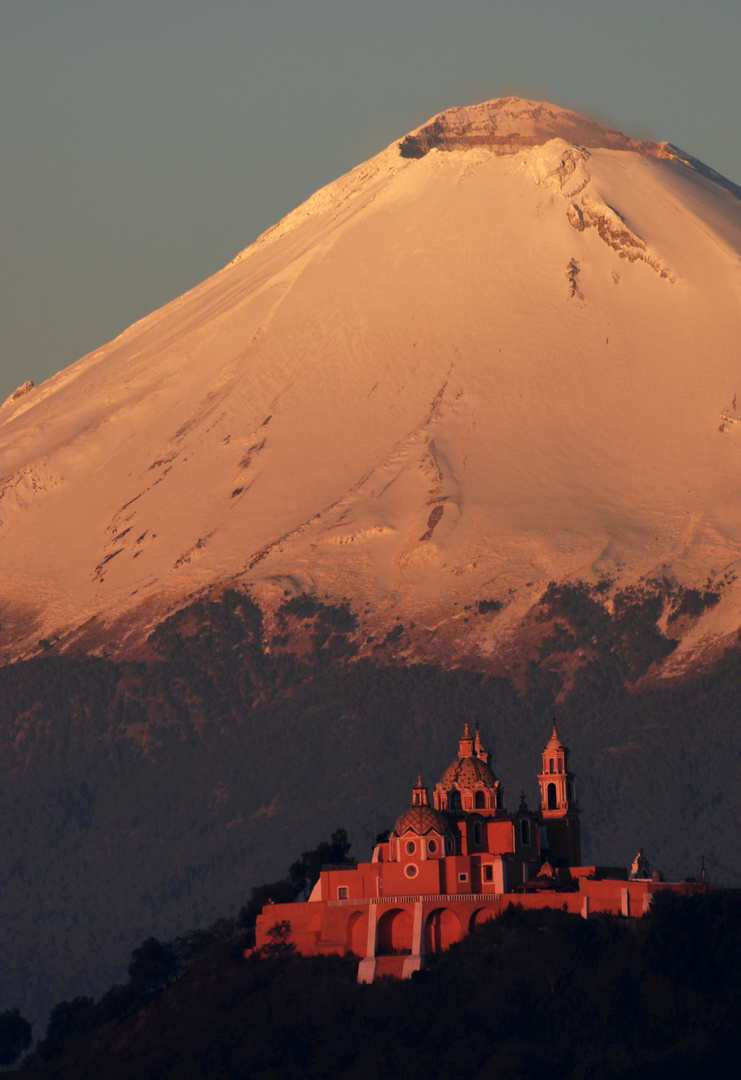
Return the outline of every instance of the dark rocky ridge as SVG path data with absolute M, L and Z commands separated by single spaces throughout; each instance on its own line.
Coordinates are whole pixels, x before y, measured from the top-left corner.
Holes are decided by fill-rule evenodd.
M 399 145 L 402 157 L 415 158 L 423 157 L 432 149 L 450 150 L 486 147 L 500 154 L 512 154 L 523 148 L 540 144 L 557 137 L 581 147 L 635 151 L 657 157 L 673 156 L 668 143 L 636 140 L 615 129 L 611 129 L 571 111 L 548 104 L 509 97 L 494 100 L 471 107 L 460 107 L 447 110 L 404 138 Z
M 554 138 L 560 138 L 574 146 L 589 149 L 601 148 L 622 151 L 632 151 L 651 157 L 680 162 L 741 200 L 741 188 L 696 158 L 667 141 L 639 140 L 570 110 L 547 103 L 508 97 L 489 101 L 475 106 L 454 107 L 439 114 L 417 130 L 406 135 L 398 144 L 402 158 L 420 159 L 434 149 L 445 151 L 462 150 L 483 147 L 498 155 L 510 155 L 528 147 L 540 145 Z

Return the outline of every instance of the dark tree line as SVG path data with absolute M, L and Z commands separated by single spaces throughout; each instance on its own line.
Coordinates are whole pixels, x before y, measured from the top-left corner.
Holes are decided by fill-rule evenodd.
M 404 808 L 419 767 L 429 783 L 449 761 L 465 720 L 478 721 L 511 805 L 521 790 L 536 795 L 534 776 L 553 715 L 571 749 L 584 816 L 585 856 L 607 863 L 626 864 L 642 845 L 656 867 L 671 876 L 698 872 L 700 852 L 727 866 L 735 865 L 734 796 L 737 786 L 741 650 L 734 648 L 706 675 L 641 690 L 626 684 L 668 647 L 655 622 L 662 608 L 690 620 L 712 598 L 651 590 L 622 595 L 609 611 L 603 589 L 578 586 L 550 588 L 542 598 L 543 629 L 556 643 L 523 659 L 515 680 L 443 665 L 394 663 L 393 641 L 369 654 L 349 602 L 333 606 L 309 596 L 286 600 L 278 627 L 283 644 L 267 643 L 261 610 L 245 594 L 235 592 L 177 613 L 154 633 L 141 662 L 116 663 L 102 658 L 45 655 L 0 669 L 0 762 L 5 916 L 0 931 L 6 999 L 41 1028 L 55 1000 L 98 999 L 105 986 L 124 981 L 132 945 L 150 933 L 165 943 L 195 924 L 205 928 L 188 936 L 188 958 L 206 948 L 217 913 L 249 907 L 252 886 L 265 881 L 275 902 L 305 894 L 300 868 L 279 875 L 295 851 L 280 814 L 265 814 L 279 787 L 317 808 L 299 843 L 307 848 L 336 824 L 326 793 L 343 800 L 345 819 L 363 854 Z M 485 597 L 482 613 L 471 607 L 470 620 L 500 618 Z M 121 990 L 109 1000 L 114 1012 L 130 991 Z M 280 755 L 280 777 L 264 766 Z M 569 669 L 568 693 L 558 656 Z M 409 627 L 396 635 L 403 648 Z M 360 641 L 365 655 L 351 654 Z
M 12 1064 L 29 1049 L 32 1039 L 32 1024 L 22 1016 L 17 1007 L 0 1013 L 0 1065 L 7 1066 Z
M 320 870 L 326 865 L 335 865 L 347 862 L 351 845 L 345 829 L 339 829 L 332 833 L 330 840 L 321 842 L 315 849 L 304 853 L 289 867 L 288 876 L 275 882 L 253 888 L 249 902 L 240 912 L 239 922 L 248 932 L 250 939 L 254 937 L 254 929 L 257 917 L 267 903 L 280 904 L 307 899 L 312 888 L 319 878 Z
M 279 1080 L 295 1076 L 307 1080 L 443 1080 L 488 1080 L 501 1077 L 511 1080 L 591 1080 L 594 1076 L 619 1080 L 648 1075 L 662 1080 L 726 1074 L 735 1057 L 741 989 L 737 975 L 741 958 L 741 893 L 717 891 L 688 898 L 668 892 L 658 894 L 649 913 L 637 920 L 603 915 L 586 920 L 555 908 L 528 912 L 513 906 L 443 954 L 429 958 L 428 966 L 410 981 L 382 979 L 368 987 L 356 984 L 357 959 L 336 957 L 302 957 L 285 947 L 280 923 L 270 946 L 247 959 L 235 948 L 209 952 L 183 976 L 142 1007 L 91 1032 L 80 1028 L 54 1053 L 23 1066 L 21 1076 L 65 1080 L 104 1075 L 107 1080 Z
M 45 1037 L 37 1044 L 32 1061 L 47 1063 L 63 1055 L 71 1041 L 92 1033 L 114 1020 L 120 1021 L 151 1003 L 164 991 L 179 981 L 196 965 L 224 954 L 231 960 L 242 957 L 245 950 L 253 944 L 256 918 L 265 904 L 287 902 L 306 898 L 325 864 L 345 863 L 351 846 L 345 828 L 333 831 L 330 839 L 305 852 L 291 864 L 286 878 L 274 883 L 254 888 L 249 903 L 243 907 L 237 918 L 219 918 L 207 929 L 197 929 L 164 943 L 152 936 L 133 950 L 128 967 L 128 982 L 115 985 L 97 1001 L 89 996 L 78 996 L 71 1000 L 59 1002 L 51 1010 Z M 0 1015 L 0 1064 L 12 1064 L 31 1045 L 31 1025 L 14 1009 Z M 272 959 L 294 950 L 288 940 L 290 926 L 280 924 L 269 932 L 269 942 L 261 955 Z

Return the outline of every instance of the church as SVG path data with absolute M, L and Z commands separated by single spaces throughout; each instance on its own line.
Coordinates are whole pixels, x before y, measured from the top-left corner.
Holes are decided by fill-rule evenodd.
M 581 864 L 580 813 L 568 749 L 561 741 L 554 722 L 552 734 L 542 751 L 539 809 L 529 809 L 523 796 L 515 813 L 506 809 L 503 790 L 493 771 L 478 729 L 472 736 L 466 723 L 456 758 L 445 770 L 431 795 L 419 776 L 410 801 L 388 836 L 375 844 L 371 862 L 323 868 L 307 902 L 265 906 L 256 923 L 256 949 L 268 945 L 270 929 L 278 923 L 290 923 L 289 939 L 302 954 L 351 953 L 359 958 L 358 981 L 371 982 L 380 975 L 409 976 L 424 965 L 424 956 L 445 949 L 486 920 L 496 917 L 512 902 L 530 908 L 557 907 L 586 916 L 599 911 L 638 917 L 647 910 L 656 891 L 667 888 L 688 892 L 706 888 L 700 883 L 664 883 L 639 852 L 629 875 L 627 869 Z

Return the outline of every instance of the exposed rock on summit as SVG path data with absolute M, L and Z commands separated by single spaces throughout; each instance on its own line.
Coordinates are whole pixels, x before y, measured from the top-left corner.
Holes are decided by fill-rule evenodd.
M 615 589 L 665 579 L 679 589 L 722 589 L 722 600 L 683 630 L 675 664 L 736 632 L 741 620 L 741 596 L 735 585 L 741 558 L 741 448 L 730 403 L 739 391 L 741 203 L 735 186 L 666 143 L 641 142 L 552 104 L 507 98 L 442 113 L 312 196 L 212 277 L 29 393 L 6 402 L 0 414 L 0 659 L 35 653 L 40 647 L 130 650 L 172 610 L 212 590 L 245 585 L 267 612 L 293 593 L 349 599 L 383 638 L 397 619 L 420 626 L 408 656 L 477 657 L 486 665 L 512 653 L 531 609 L 551 581 L 613 582 Z M 463 612 L 496 603 L 497 617 L 472 621 Z
M 452 108 L 440 114 L 415 131 L 407 135 L 399 144 L 401 155 L 408 158 L 422 158 L 432 149 L 448 150 L 485 147 L 500 154 L 513 154 L 526 147 L 540 145 L 554 138 L 560 138 L 577 146 L 637 152 L 659 157 L 667 156 L 670 152 L 668 144 L 633 139 L 619 131 L 605 127 L 572 111 L 545 103 L 510 97 L 490 101 L 474 106 Z

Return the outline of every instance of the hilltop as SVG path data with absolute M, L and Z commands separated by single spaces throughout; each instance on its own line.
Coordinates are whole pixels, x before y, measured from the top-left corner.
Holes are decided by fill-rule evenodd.
M 97 1012 L 91 1002 L 78 1001 L 57 1013 L 57 1023 L 40 1055 L 18 1074 L 29 1079 L 76 1080 L 96 1075 L 115 1080 L 219 1078 L 367 1078 L 506 1077 L 525 1080 L 542 1075 L 544 1067 L 555 1080 L 581 1080 L 592 1075 L 627 1078 L 649 1071 L 655 1076 L 687 1076 L 722 1071 L 733 1057 L 739 996 L 735 965 L 739 958 L 739 895 L 713 893 L 692 900 L 666 895 L 638 922 L 609 916 L 589 921 L 555 910 L 528 913 L 512 908 L 473 934 L 410 982 L 385 979 L 371 986 L 357 986 L 351 959 L 273 954 L 244 961 L 237 942 L 219 946 L 195 963 L 181 981 L 127 1008 L 125 987 L 114 988 Z M 118 1002 L 119 1017 L 110 1017 Z

